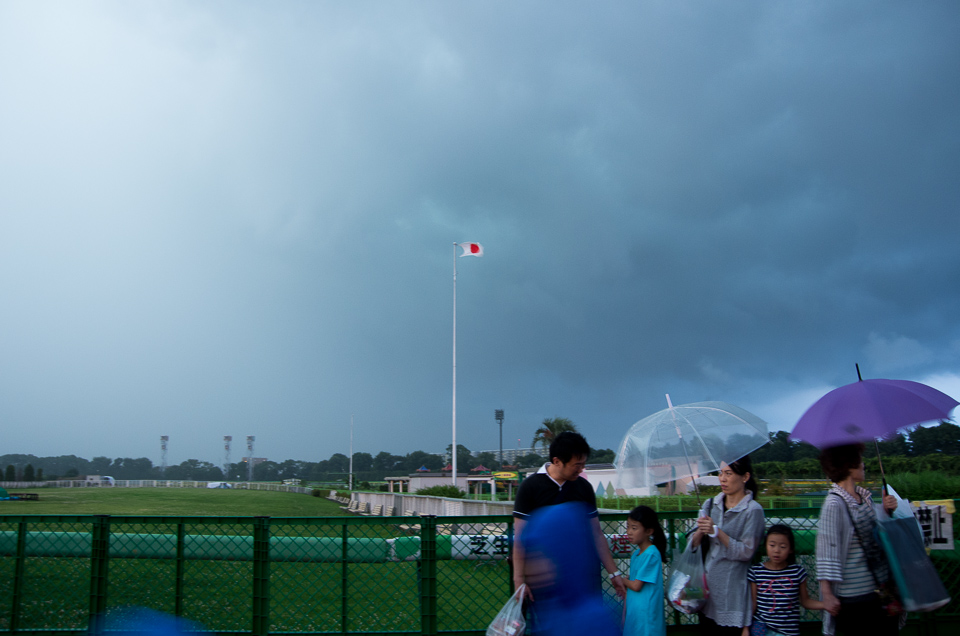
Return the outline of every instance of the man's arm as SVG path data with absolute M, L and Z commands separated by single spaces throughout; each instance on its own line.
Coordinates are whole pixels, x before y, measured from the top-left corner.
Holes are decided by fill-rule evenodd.
M 512 556 L 513 564 L 513 578 L 514 588 L 517 589 L 525 583 L 524 572 L 524 554 L 521 542 L 521 534 L 526 524 L 526 521 L 514 516 L 514 527 L 513 550 Z M 533 597 L 528 586 L 526 594 L 532 601 Z
M 625 586 L 616 563 L 611 553 L 609 546 L 601 528 L 598 517 L 592 517 L 591 520 L 598 554 L 608 575 L 616 573 L 619 575 L 610 580 L 616 589 L 617 595 L 621 598 L 625 598 L 626 585 Z

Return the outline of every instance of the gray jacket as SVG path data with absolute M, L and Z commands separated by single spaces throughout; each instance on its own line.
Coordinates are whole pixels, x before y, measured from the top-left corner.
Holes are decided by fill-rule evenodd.
M 723 492 L 710 501 L 710 516 L 721 530 L 730 537 L 729 546 L 723 546 L 719 539 L 711 539 L 705 564 L 709 594 L 703 613 L 719 625 L 740 627 L 752 625 L 750 589 L 747 580 L 747 573 L 753 557 L 762 541 L 765 524 L 764 512 L 748 490 L 745 496 L 733 509 L 725 510 Z M 707 516 L 707 505 L 699 516 Z

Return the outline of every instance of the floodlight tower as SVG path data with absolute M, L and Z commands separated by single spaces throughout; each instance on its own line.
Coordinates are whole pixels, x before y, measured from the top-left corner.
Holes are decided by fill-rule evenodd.
M 169 436 L 163 434 L 160 439 L 161 443 L 161 475 L 164 475 L 167 467 L 167 455 Z
M 248 483 L 253 481 L 254 446 L 255 436 L 249 434 L 246 438 L 248 453 L 247 479 Z
M 225 456 L 224 454 L 224 473 L 225 479 L 230 479 L 229 475 L 231 462 L 230 463 L 231 455 L 231 448 L 232 436 L 223 436 Z
M 501 409 L 495 409 L 495 418 L 499 424 L 500 435 L 499 458 L 501 468 L 504 464 L 503 459 L 503 452 L 502 429 L 504 417 L 504 411 Z

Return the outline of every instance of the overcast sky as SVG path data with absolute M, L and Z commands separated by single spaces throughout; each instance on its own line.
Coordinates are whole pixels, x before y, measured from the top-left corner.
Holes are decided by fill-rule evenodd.
M 494 409 L 505 409 L 504 446 L 526 445 L 544 417 L 569 416 L 596 448 L 615 447 L 632 423 L 673 403 L 728 400 L 788 431 L 817 397 L 857 376 L 918 379 L 960 398 L 960 4 L 956 2 L 362 2 L 0 2 L 0 453 L 160 458 L 160 435 L 170 435 L 168 461 L 223 461 L 223 435 L 234 435 L 233 460 L 245 454 L 243 436 L 256 435 L 256 456 L 317 461 L 347 450 L 352 414 L 355 452 L 442 452 L 450 442 L 454 242 L 478 241 L 486 255 L 457 260 L 457 441 L 476 451 L 499 446 Z

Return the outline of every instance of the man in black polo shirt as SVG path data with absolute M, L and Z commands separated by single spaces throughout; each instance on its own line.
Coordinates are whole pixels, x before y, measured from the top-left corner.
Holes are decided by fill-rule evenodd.
M 625 597 L 625 587 L 599 523 L 595 492 L 591 484 L 581 476 L 591 449 L 582 435 L 572 432 L 563 432 L 556 437 L 549 447 L 550 462 L 546 464 L 536 473 L 525 478 L 518 490 L 513 511 L 515 532 L 513 552 L 514 583 L 517 587 L 524 583 L 524 556 L 520 538 L 526 523 L 537 509 L 568 502 L 579 502 L 585 505 L 596 542 L 598 554 L 620 598 Z

